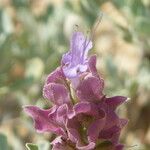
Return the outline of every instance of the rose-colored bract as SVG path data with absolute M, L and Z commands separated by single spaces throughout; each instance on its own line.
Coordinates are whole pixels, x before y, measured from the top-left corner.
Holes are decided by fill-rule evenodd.
M 45 98 L 52 102 L 53 105 L 50 109 L 44 110 L 35 106 L 25 106 L 24 109 L 33 119 L 35 124 L 35 127 L 38 132 L 49 132 L 57 135 L 56 139 L 51 142 L 54 150 L 95 150 L 101 149 L 103 143 L 108 142 L 108 150 L 123 150 L 123 145 L 119 143 L 119 139 L 120 133 L 123 127 L 127 124 L 127 120 L 121 118 L 116 114 L 116 110 L 118 106 L 125 102 L 127 99 L 126 97 L 122 96 L 107 97 L 103 92 L 104 86 L 104 80 L 98 74 L 96 67 L 96 57 L 95 55 L 88 57 L 88 52 L 92 47 L 92 42 L 88 38 L 84 37 L 83 33 L 79 32 L 75 32 L 72 37 L 71 42 L 70 51 L 62 56 L 62 61 L 61 66 L 57 68 L 48 76 L 43 89 L 43 94 Z

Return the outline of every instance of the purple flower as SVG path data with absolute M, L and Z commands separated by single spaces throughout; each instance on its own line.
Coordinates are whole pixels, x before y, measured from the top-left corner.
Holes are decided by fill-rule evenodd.
M 83 33 L 79 32 L 75 32 L 72 37 L 70 45 L 70 51 L 67 53 L 63 55 L 62 60 L 63 67 L 63 71 L 66 77 L 70 79 L 72 78 L 76 78 L 80 73 L 85 72 L 88 68 L 88 62 L 87 58 L 88 52 L 92 47 L 92 42 L 86 37 L 84 37 Z
M 127 123 L 126 119 L 119 118 L 116 112 L 117 107 L 126 101 L 127 98 L 122 96 L 116 96 L 108 98 L 106 96 L 104 93 L 104 81 L 98 73 L 96 67 L 96 57 L 95 55 L 87 57 L 89 51 L 92 47 L 92 43 L 89 39 L 85 38 L 81 32 L 75 32 L 72 37 L 70 50 L 67 54 L 63 55 L 62 62 L 61 66 L 57 68 L 50 74 L 48 76 L 44 85 L 43 92 L 43 96 L 51 102 L 52 102 L 52 106 L 50 109 L 44 110 L 35 106 L 25 106 L 24 109 L 26 113 L 34 119 L 35 129 L 39 132 L 50 132 L 57 135 L 57 136 L 51 143 L 53 147 L 53 150 L 75 150 L 73 149 L 82 150 L 96 150 L 100 149 L 104 147 L 110 150 L 123 150 L 123 145 L 119 143 L 119 137 L 122 129 Z

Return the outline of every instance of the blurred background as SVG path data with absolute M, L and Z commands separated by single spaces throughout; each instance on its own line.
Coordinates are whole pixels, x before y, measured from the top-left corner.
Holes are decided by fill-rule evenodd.
M 118 111 L 119 115 L 125 117 L 129 118 L 129 123 L 122 133 L 121 140 L 126 144 L 126 149 L 135 150 L 150 150 L 150 1 L 148 0 L 73 0 L 0 0 L 0 150 L 25 150 L 25 143 L 30 142 L 37 143 L 41 146 L 43 146 L 42 150 L 48 150 L 51 134 L 38 134 L 34 129 L 32 120 L 22 110 L 22 106 L 31 104 L 46 108 L 51 105 L 42 97 L 42 90 L 45 78 L 50 72 L 60 65 L 61 55 L 69 50 L 69 40 L 72 33 L 78 24 L 78 30 L 86 34 L 93 29 L 99 14 L 103 11 L 103 17 L 99 26 L 98 26 L 94 36 L 94 46 L 91 52 L 92 54 L 96 53 L 98 57 L 97 63 L 97 67 L 102 76 L 105 80 L 105 92 L 108 96 L 121 95 L 130 97 L 130 100 L 120 107 Z

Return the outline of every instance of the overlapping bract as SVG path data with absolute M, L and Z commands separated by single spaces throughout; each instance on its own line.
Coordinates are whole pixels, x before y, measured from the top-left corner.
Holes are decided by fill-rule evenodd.
M 71 150 L 75 149 L 82 150 L 92 150 L 97 148 L 101 142 L 105 140 L 111 142 L 111 150 L 122 150 L 124 146 L 119 143 L 119 137 L 121 130 L 126 124 L 128 120 L 119 118 L 115 111 L 118 106 L 125 102 L 127 98 L 122 96 L 118 96 L 107 98 L 103 92 L 104 86 L 104 82 L 102 78 L 98 75 L 96 68 L 96 56 L 87 57 L 88 52 L 92 47 L 92 43 L 89 39 L 85 38 L 83 34 L 79 32 L 73 34 L 71 42 L 71 48 L 69 52 L 63 56 L 61 66 L 59 67 L 49 75 L 45 83 L 43 90 L 43 94 L 46 99 L 50 100 L 54 104 L 51 108 L 47 110 L 43 110 L 35 106 L 27 106 L 23 109 L 32 117 L 35 123 L 35 127 L 38 132 L 50 132 L 56 134 L 58 137 L 52 142 L 53 150 Z

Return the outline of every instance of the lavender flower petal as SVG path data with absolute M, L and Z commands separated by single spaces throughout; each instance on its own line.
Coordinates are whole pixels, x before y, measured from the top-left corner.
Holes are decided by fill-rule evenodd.
M 72 37 L 70 47 L 70 51 L 64 55 L 63 54 L 62 61 L 63 67 L 63 71 L 66 77 L 70 79 L 73 78 L 77 77 L 79 72 L 84 72 L 88 69 L 87 58 L 88 51 L 92 48 L 92 42 L 88 39 L 84 37 L 83 33 L 79 32 L 75 32 Z

